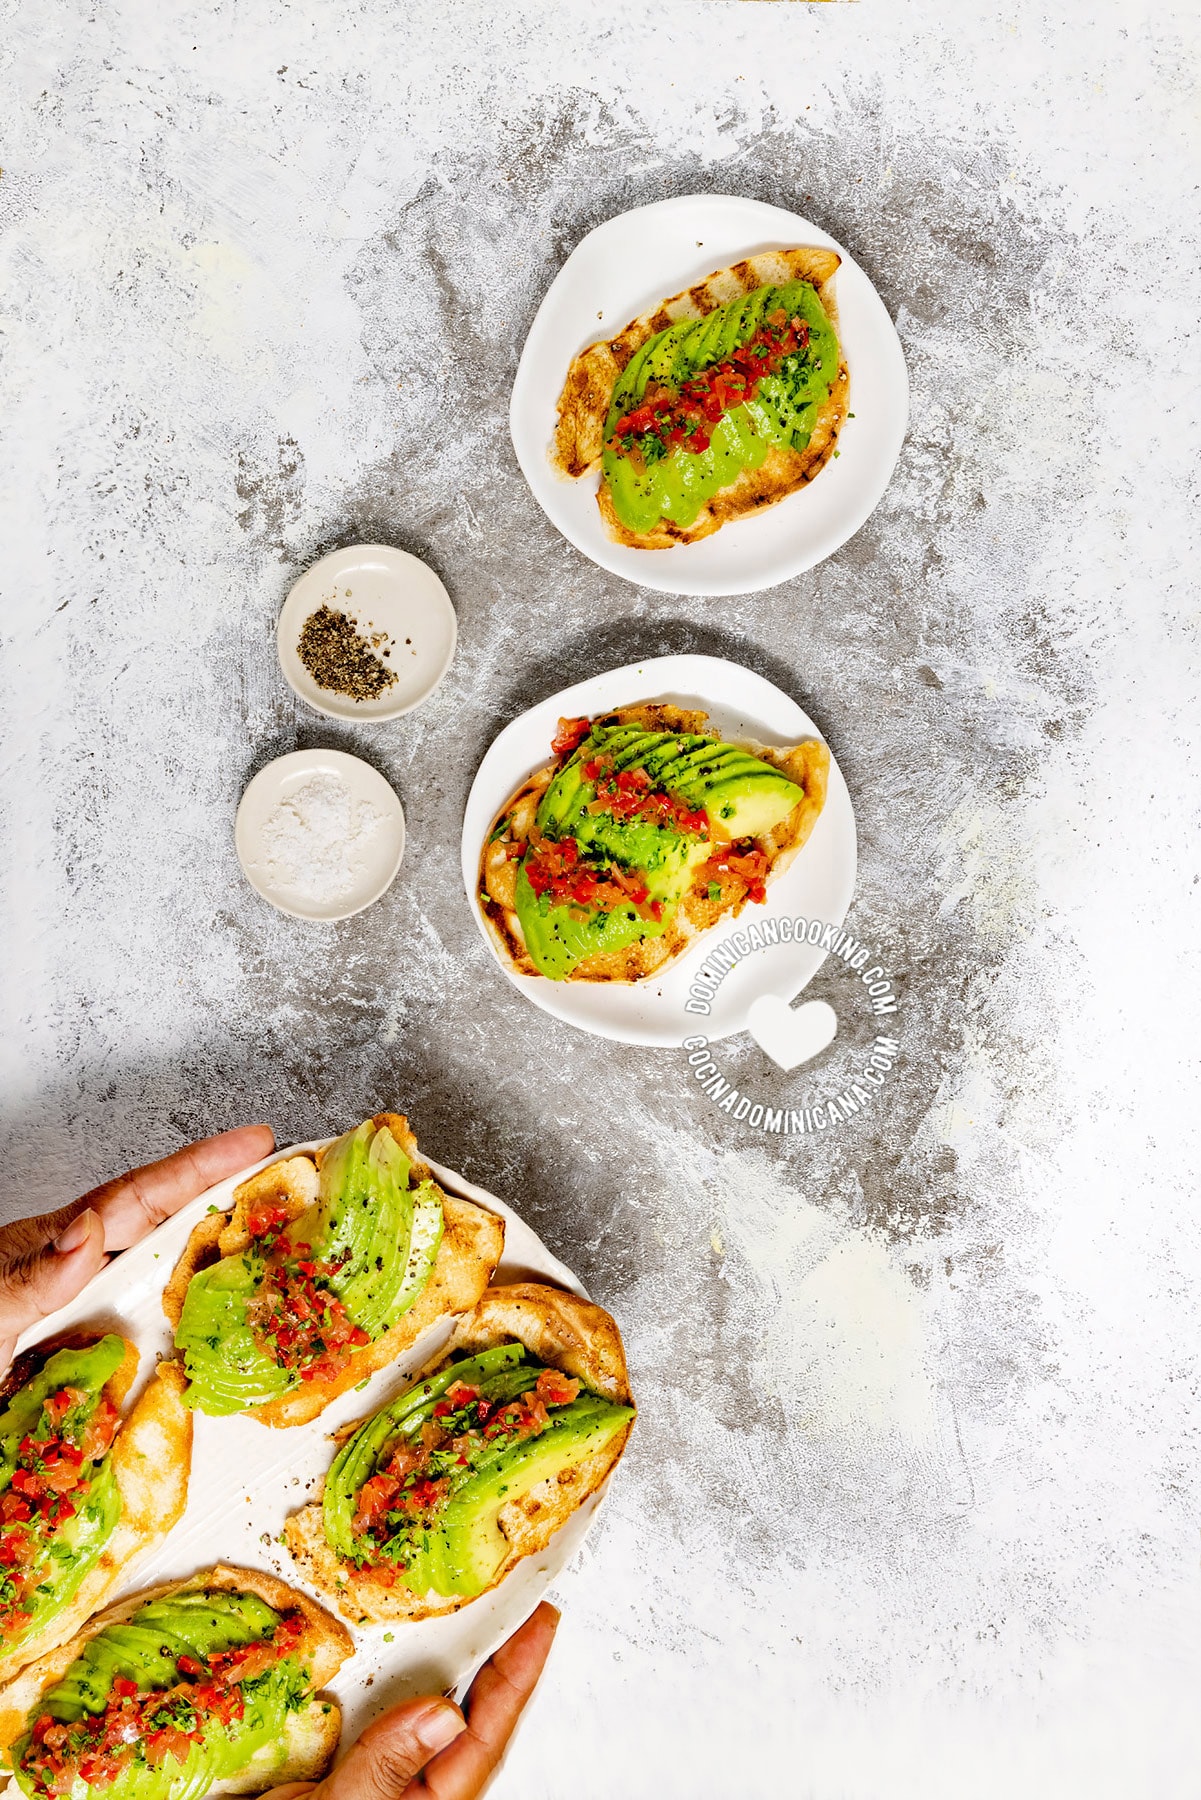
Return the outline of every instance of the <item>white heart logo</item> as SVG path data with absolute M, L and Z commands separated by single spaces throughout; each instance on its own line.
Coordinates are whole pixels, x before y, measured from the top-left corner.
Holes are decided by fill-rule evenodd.
M 757 1044 L 782 1070 L 791 1071 L 808 1061 L 829 1045 L 837 1034 L 837 1014 L 826 1001 L 809 1001 L 795 1010 L 779 996 L 765 995 L 755 1000 L 749 1009 L 747 1027 Z

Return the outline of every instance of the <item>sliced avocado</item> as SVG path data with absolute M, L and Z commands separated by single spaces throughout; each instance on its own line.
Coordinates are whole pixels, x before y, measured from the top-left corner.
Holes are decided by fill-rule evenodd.
M 732 760 L 745 758 L 745 753 L 728 744 L 710 740 L 678 759 L 672 770 L 672 787 L 674 791 L 686 796 L 690 796 L 693 785 L 707 778 L 711 771 L 729 766 Z
M 592 788 L 585 782 L 580 761 L 574 759 L 554 777 L 542 797 L 536 813 L 536 822 L 539 832 L 556 839 L 568 834 L 567 825 L 585 791 L 588 798 L 592 798 Z
M 323 1501 L 323 1523 L 328 1543 L 346 1557 L 354 1556 L 356 1547 L 351 1525 L 360 1488 L 380 1465 L 399 1431 L 413 1437 L 431 1416 L 433 1408 L 450 1387 L 461 1381 L 476 1387 L 522 1363 L 526 1354 L 521 1344 L 505 1344 L 452 1364 L 448 1368 L 408 1389 L 366 1421 L 340 1449 L 326 1479 Z
M 646 767 L 648 758 L 679 735 L 667 732 L 642 732 L 637 739 L 630 742 L 613 756 L 613 764 L 616 771 Z
M 441 1193 L 432 1180 L 425 1180 L 412 1194 L 412 1219 L 406 1265 L 395 1294 L 385 1313 L 386 1326 L 394 1324 L 424 1290 L 431 1276 L 443 1235 L 444 1215 Z
M 411 1164 L 386 1126 L 371 1129 L 364 1162 L 354 1157 L 351 1172 L 341 1180 L 336 1203 L 330 1208 L 331 1236 L 322 1253 L 327 1257 L 349 1256 L 348 1265 L 330 1278 L 329 1286 L 343 1303 L 350 1318 L 374 1339 L 384 1331 L 407 1265 L 413 1220 L 413 1198 L 408 1182 Z
M 176 1657 L 185 1650 L 199 1658 L 268 1635 L 279 1622 L 279 1614 L 252 1594 L 212 1594 L 207 1600 L 189 1593 L 146 1604 L 128 1622 L 107 1626 L 90 1641 L 60 1681 L 42 1695 L 37 1708 L 68 1725 L 105 1709 L 116 1675 L 133 1680 L 145 1694 L 170 1690 L 179 1678 Z M 209 1720 L 202 1743 L 190 1745 L 183 1759 L 170 1758 L 155 1768 L 141 1758 L 132 1759 L 103 1790 L 122 1800 L 197 1800 L 216 1784 L 266 1756 L 283 1741 L 289 1714 L 307 1703 L 307 1685 L 293 1657 L 285 1658 L 243 1688 L 244 1718 L 225 1725 Z M 22 1765 L 31 1740 L 24 1736 L 11 1751 L 17 1785 L 33 1800 L 39 1791 Z M 88 1793 L 87 1785 L 77 1780 L 74 1791 Z
M 646 362 L 647 384 L 654 379 L 674 386 L 687 377 L 689 370 L 686 345 L 695 321 L 689 318 L 674 323 L 658 333 L 653 341 L 653 348 Z
M 235 1412 L 285 1392 L 296 1380 L 260 1349 L 246 1320 L 246 1306 L 259 1282 L 257 1259 L 244 1255 L 229 1256 L 195 1274 L 189 1284 L 174 1342 L 183 1353 L 190 1385 L 185 1395 L 185 1404 L 203 1412 L 220 1415 Z
M 819 408 L 825 403 L 838 371 L 838 339 L 813 286 L 800 280 L 764 287 L 727 304 L 688 330 L 675 347 L 676 385 L 699 368 L 726 360 L 737 346 L 749 340 L 768 314 L 781 308 L 790 316 L 802 316 L 810 329 L 808 346 L 789 355 L 774 375 L 764 377 L 755 400 L 731 410 L 710 432 L 710 448 L 698 453 L 679 446 L 657 462 L 636 471 L 630 458 L 616 453 L 607 442 L 602 458 L 603 472 L 618 516 L 630 529 L 645 533 L 664 517 L 685 529 L 712 497 L 746 470 L 759 467 L 772 447 L 802 447 L 809 442 Z M 619 379 L 605 433 L 609 433 L 622 413 L 631 409 L 645 390 L 647 364 L 655 359 L 659 333 L 638 351 Z
M 89 1415 L 99 1400 L 102 1389 L 124 1359 L 126 1345 L 118 1335 L 108 1334 L 87 1347 L 62 1349 L 49 1356 L 39 1371 L 9 1399 L 0 1415 L 0 1489 L 8 1485 L 15 1468 L 21 1439 L 38 1429 L 45 1401 L 66 1387 L 78 1388 L 90 1397 Z
M 591 756 L 602 752 L 607 755 L 616 755 L 645 733 L 645 727 L 635 722 L 607 725 L 595 725 L 591 735 L 580 748 L 580 760 L 585 761 Z
M 691 361 L 691 370 L 693 374 L 719 360 L 717 345 L 726 327 L 727 322 L 723 315 L 723 309 L 718 308 L 697 322 L 689 339 L 688 348 Z
M 698 734 L 678 732 L 672 734 L 666 743 L 650 754 L 643 766 L 657 787 L 670 787 L 676 766 L 682 758 L 701 750 L 713 741 Z
M 804 797 L 803 790 L 782 775 L 765 774 L 739 779 L 712 790 L 705 800 L 711 818 L 718 821 L 733 839 L 765 836 L 784 820 Z
M 446 1573 L 451 1584 L 439 1591 L 472 1596 L 482 1592 L 495 1577 L 510 1548 L 498 1524 L 501 1507 L 523 1497 L 541 1481 L 559 1475 L 602 1449 L 634 1416 L 633 1411 L 589 1395 L 560 1410 L 547 1430 L 500 1455 L 457 1493 L 436 1522 L 445 1546 Z

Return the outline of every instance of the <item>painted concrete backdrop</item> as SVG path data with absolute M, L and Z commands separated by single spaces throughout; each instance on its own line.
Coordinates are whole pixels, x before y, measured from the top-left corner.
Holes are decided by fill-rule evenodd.
M 380 1105 L 406 1110 L 428 1150 L 518 1206 L 622 1322 L 644 1416 L 603 1525 L 559 1593 L 566 1615 L 552 1666 L 497 1792 L 511 1800 L 705 1800 L 772 1792 L 802 1800 L 1086 1799 L 1201 1795 L 1198 1353 L 1201 1301 L 1195 1090 L 1198 606 L 1187 538 L 1198 457 L 1198 22 L 1192 5 L 951 4 L 475 3 L 51 0 L 4 9 L 3 230 L 5 1018 L 5 1208 L 42 1208 L 199 1133 L 265 1116 L 284 1140 L 342 1128 Z M 825 730 L 852 788 L 862 855 L 851 926 L 897 976 L 903 1061 L 869 1112 L 820 1138 L 766 1141 L 705 1103 L 681 1055 L 599 1043 L 534 1013 L 502 979 L 471 920 L 458 880 L 458 823 L 478 759 L 503 723 L 577 674 L 685 648 L 732 655 L 794 693 Z M 830 229 L 866 267 L 898 324 L 914 386 L 911 429 L 893 484 L 871 522 L 826 565 L 772 593 L 713 603 L 644 593 L 586 563 L 543 519 L 508 446 L 507 397 L 524 331 L 563 257 L 591 226 L 638 202 L 707 188 L 790 204 Z M 296 573 L 334 544 L 391 541 L 429 558 L 455 599 L 462 643 L 449 680 L 414 717 L 369 729 L 324 724 L 282 686 L 271 632 Z M 411 833 L 401 878 L 380 906 L 345 925 L 310 927 L 270 912 L 239 878 L 231 820 L 246 779 L 271 756 L 310 743 L 353 748 L 396 783 Z M 742 1079 L 797 1092 L 745 1038 L 729 1054 Z

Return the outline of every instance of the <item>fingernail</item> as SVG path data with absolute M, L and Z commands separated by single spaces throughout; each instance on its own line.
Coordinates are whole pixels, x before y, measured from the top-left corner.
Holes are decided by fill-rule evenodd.
M 61 1254 L 68 1254 L 80 1248 L 87 1240 L 90 1235 L 92 1225 L 97 1216 L 91 1208 L 87 1208 L 71 1221 L 67 1226 L 54 1240 L 54 1249 Z
M 454 1705 L 446 1704 L 429 1711 L 417 1723 L 416 1734 L 421 1744 L 431 1755 L 446 1747 L 466 1729 L 466 1722 Z

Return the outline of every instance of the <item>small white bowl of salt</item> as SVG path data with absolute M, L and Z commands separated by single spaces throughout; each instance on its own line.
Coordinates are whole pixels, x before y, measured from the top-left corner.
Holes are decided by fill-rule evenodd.
M 405 846 L 405 822 L 400 800 L 386 780 L 365 761 L 341 751 L 314 749 L 290 753 L 264 766 L 248 785 L 239 804 L 235 825 L 235 845 L 241 867 L 254 891 L 276 908 L 297 918 L 331 921 L 348 918 L 374 903 L 388 889 L 400 866 Z

